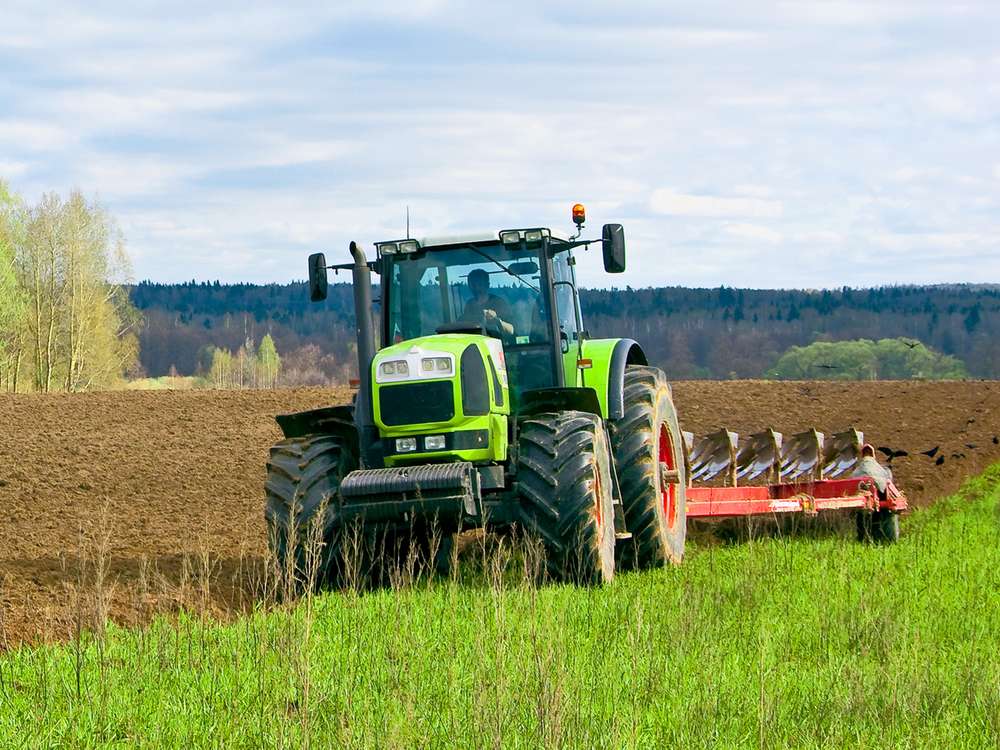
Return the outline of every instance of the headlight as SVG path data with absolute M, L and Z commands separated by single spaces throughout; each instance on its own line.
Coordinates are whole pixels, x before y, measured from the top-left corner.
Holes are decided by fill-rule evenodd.
M 417 443 L 416 438 L 401 438 L 396 440 L 396 448 L 397 452 L 412 452 L 416 451 Z
M 404 360 L 391 360 L 380 363 L 380 372 L 384 375 L 389 376 L 400 375 L 405 376 L 409 374 L 408 363 Z
M 441 435 L 435 436 L 426 436 L 424 443 L 425 449 L 428 451 L 444 450 L 446 446 L 445 436 Z
M 453 367 L 452 360 L 447 357 L 429 357 L 421 359 L 421 368 L 424 373 L 429 373 L 433 372 L 442 375 L 450 375 L 453 371 Z

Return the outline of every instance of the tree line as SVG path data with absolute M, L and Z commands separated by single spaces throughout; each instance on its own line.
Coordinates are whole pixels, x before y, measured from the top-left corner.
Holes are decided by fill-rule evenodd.
M 73 190 L 66 199 L 49 192 L 31 206 L 0 179 L 0 390 L 48 392 L 55 390 L 75 391 L 113 386 L 137 363 L 140 315 L 129 299 L 130 266 L 122 234 L 110 214 L 98 203 Z
M 586 329 L 595 337 L 630 337 L 640 342 L 653 363 L 664 368 L 672 378 L 757 378 L 766 376 L 792 347 L 806 347 L 815 342 L 897 339 L 920 342 L 929 352 L 955 358 L 971 377 L 1000 378 L 1000 285 L 934 285 L 822 291 L 670 288 L 581 290 Z M 194 282 L 167 285 L 144 282 L 131 289 L 131 298 L 146 318 L 140 335 L 143 367 L 154 375 L 167 373 L 172 366 L 184 373 L 196 373 L 202 365 L 207 346 L 237 350 L 248 335 L 258 340 L 265 332 L 271 335 L 281 356 L 288 383 L 345 382 L 355 375 L 355 340 L 352 291 L 349 284 L 331 284 L 326 302 L 312 304 L 305 283 L 259 285 Z

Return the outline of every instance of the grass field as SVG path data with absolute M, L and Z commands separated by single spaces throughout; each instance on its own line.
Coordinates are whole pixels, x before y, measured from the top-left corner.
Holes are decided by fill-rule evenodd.
M 408 588 L 365 595 L 334 593 L 301 600 L 294 608 L 265 611 L 225 626 L 194 615 L 132 631 L 111 626 L 66 644 L 17 649 L 0 658 L 0 746 L 7 747 L 654 747 L 997 747 L 1000 735 L 1000 464 L 955 495 L 904 520 L 904 539 L 894 547 L 863 546 L 842 534 L 770 538 L 730 545 L 689 546 L 688 557 L 680 568 L 621 576 L 608 588 L 535 587 L 518 579 L 516 561 L 504 575 L 467 573 L 468 580 L 425 580 Z

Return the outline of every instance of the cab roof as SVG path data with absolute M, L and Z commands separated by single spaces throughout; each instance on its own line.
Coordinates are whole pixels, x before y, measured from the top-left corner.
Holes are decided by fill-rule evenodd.
M 438 247 L 499 242 L 499 232 L 504 230 L 498 230 L 494 232 L 478 232 L 466 234 L 441 236 L 442 235 L 417 238 L 421 248 Z M 570 241 L 570 236 L 561 231 L 556 230 L 550 230 L 551 238 L 563 241 Z M 532 228 L 536 227 L 523 227 L 516 229 Z

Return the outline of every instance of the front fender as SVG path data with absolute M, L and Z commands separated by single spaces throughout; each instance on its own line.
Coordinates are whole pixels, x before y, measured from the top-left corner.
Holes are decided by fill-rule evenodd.
M 592 363 L 591 368 L 583 371 L 583 386 L 596 391 L 601 410 L 601 416 L 607 419 L 621 419 L 624 415 L 624 380 L 625 370 L 628 365 L 648 365 L 645 353 L 633 339 L 584 339 L 582 359 L 589 359 Z

